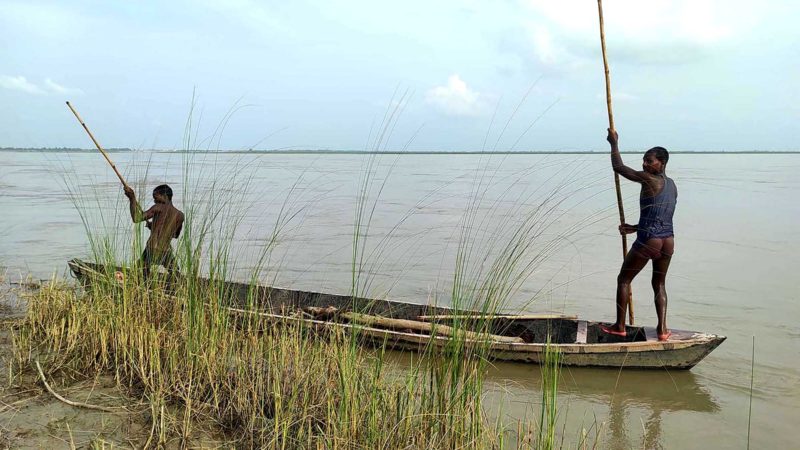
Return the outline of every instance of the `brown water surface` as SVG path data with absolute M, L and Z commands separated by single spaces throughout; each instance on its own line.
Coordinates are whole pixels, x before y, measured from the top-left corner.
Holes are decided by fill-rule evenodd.
M 132 152 L 111 155 L 142 193 L 165 181 L 175 188 L 175 205 L 187 211 L 187 197 L 200 206 L 217 192 L 225 217 L 239 221 L 234 237 L 232 278 L 246 280 L 280 217 L 287 217 L 260 278 L 264 282 L 292 288 L 342 293 L 351 292 L 355 213 L 363 175 L 371 173 L 365 204 L 371 213 L 359 286 L 364 294 L 417 302 L 448 302 L 458 248 L 470 250 L 467 274 L 479 279 L 515 229 L 533 215 L 536 238 L 525 261 L 533 263 L 507 305 L 508 311 L 556 311 L 596 320 L 613 318 L 613 291 L 621 257 L 613 183 L 606 155 L 430 155 L 380 156 L 341 154 L 193 154 Z M 669 327 L 727 335 L 728 340 L 690 372 L 564 369 L 559 387 L 560 420 L 569 442 L 576 442 L 581 429 L 602 424 L 602 448 L 744 448 L 747 442 L 752 344 L 755 337 L 751 448 L 790 448 L 796 446 L 800 416 L 800 280 L 795 273 L 800 261 L 800 184 L 795 174 L 800 167 L 799 154 L 674 154 L 667 173 L 675 180 L 680 193 L 675 220 L 676 252 L 668 278 Z M 64 273 L 66 259 L 90 256 L 82 217 L 94 231 L 119 232 L 120 252 L 129 247 L 131 226 L 119 182 L 95 153 L 36 153 L 0 151 L 0 210 L 4 216 L 0 240 L 0 259 L 10 279 L 29 272 L 43 278 Z M 538 418 L 541 380 L 538 366 L 496 363 L 487 377 L 490 409 L 508 419 Z M 633 284 L 637 324 L 656 325 L 648 267 Z M 622 181 L 629 224 L 637 221 L 638 186 Z M 467 245 L 460 239 L 465 211 L 471 215 Z M 627 162 L 637 168 L 640 156 L 624 155 Z

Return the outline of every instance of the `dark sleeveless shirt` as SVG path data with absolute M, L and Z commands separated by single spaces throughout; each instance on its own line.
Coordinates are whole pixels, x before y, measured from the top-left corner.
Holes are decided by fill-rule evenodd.
M 654 196 L 648 197 L 640 197 L 640 216 L 637 233 L 637 241 L 644 243 L 651 238 L 665 238 L 674 236 L 673 225 L 673 218 L 675 207 L 677 200 L 677 189 L 673 180 L 662 174 L 664 181 L 664 185 L 661 191 Z

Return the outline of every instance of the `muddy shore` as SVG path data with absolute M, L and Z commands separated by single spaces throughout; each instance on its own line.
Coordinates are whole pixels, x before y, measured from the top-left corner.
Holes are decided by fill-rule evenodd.
M 75 382 L 66 378 L 47 380 L 53 390 L 69 401 L 120 410 L 114 413 L 70 405 L 58 399 L 45 388 L 35 368 L 31 366 L 20 375 L 14 368 L 13 328 L 25 318 L 25 295 L 36 289 L 36 283 L 12 283 L 2 282 L 0 286 L 0 448 L 7 449 L 144 448 L 149 440 L 158 438 L 150 436 L 151 414 L 149 407 L 117 384 L 112 377 L 104 376 L 87 381 Z M 199 432 L 187 443 L 194 448 L 217 448 L 226 444 L 218 438 Z M 166 442 L 165 448 L 182 448 L 182 443 L 177 439 Z

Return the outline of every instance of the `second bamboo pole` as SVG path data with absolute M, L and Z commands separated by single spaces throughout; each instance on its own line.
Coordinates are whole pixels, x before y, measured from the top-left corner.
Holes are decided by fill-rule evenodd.
M 605 39 L 602 0 L 598 0 L 598 8 L 601 46 L 604 66 L 606 98 L 609 128 L 613 134 L 615 130 L 613 115 L 610 81 L 610 72 L 607 57 Z M 621 225 L 625 223 L 625 217 L 620 184 L 619 176 L 615 171 L 614 176 L 618 209 L 620 221 Z M 630 325 L 634 325 L 634 311 L 632 295 L 632 290 L 629 288 L 628 309 L 629 321 Z M 628 249 L 627 240 L 627 234 L 621 234 L 623 259 L 627 256 Z

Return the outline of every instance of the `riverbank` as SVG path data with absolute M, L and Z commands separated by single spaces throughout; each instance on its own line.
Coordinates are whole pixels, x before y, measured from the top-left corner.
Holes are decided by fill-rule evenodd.
M 555 444 L 554 403 L 542 403 L 548 428 L 535 428 L 533 423 L 519 423 L 515 429 L 487 419 L 482 403 L 485 359 L 460 346 L 456 338 L 447 355 L 421 354 L 410 371 L 390 368 L 382 352 L 355 345 L 356 335 L 319 335 L 289 322 L 277 323 L 254 318 L 233 323 L 214 306 L 214 291 L 163 293 L 127 283 L 122 287 L 107 285 L 84 292 L 73 285 L 53 281 L 23 294 L 27 312 L 6 322 L 4 353 L 8 377 L 3 398 L 6 410 L 0 416 L 6 427 L 2 437 L 12 446 L 39 446 L 54 442 L 95 447 L 116 443 L 138 447 L 205 446 L 212 443 L 242 447 L 292 448 L 402 448 L 410 443 L 419 448 L 502 448 L 552 448 Z M 45 378 L 59 394 L 83 405 L 70 406 L 42 387 Z M 206 300 L 203 307 L 192 309 L 194 293 Z M 39 362 L 44 369 L 40 375 L 34 368 Z

